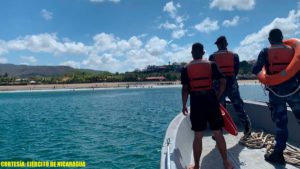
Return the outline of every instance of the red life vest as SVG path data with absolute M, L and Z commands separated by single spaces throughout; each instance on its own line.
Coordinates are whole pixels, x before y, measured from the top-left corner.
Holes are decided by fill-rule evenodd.
M 213 55 L 213 59 L 217 65 L 218 65 L 220 70 L 224 75 L 228 77 L 230 76 L 234 76 L 235 72 L 234 71 L 234 54 L 232 52 L 225 50 L 220 50 L 222 51 L 215 52 Z
M 187 69 L 189 80 L 191 91 L 200 91 L 212 89 L 212 74 L 211 63 L 208 61 L 206 61 L 199 59 L 191 61 L 188 65 L 187 68 Z
M 294 54 L 294 52 L 293 48 L 290 47 L 282 44 L 283 45 L 272 45 L 268 50 L 268 56 L 269 70 L 270 74 L 274 74 L 280 72 L 286 68 L 289 64 L 293 58 Z

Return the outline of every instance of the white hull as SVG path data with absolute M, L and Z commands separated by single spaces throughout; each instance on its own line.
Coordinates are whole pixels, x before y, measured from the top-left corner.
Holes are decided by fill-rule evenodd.
M 192 145 L 194 135 L 191 130 L 191 126 L 189 116 L 185 117 L 180 113 L 173 119 L 168 128 L 166 134 L 161 152 L 161 162 L 160 169 L 168 169 L 168 164 L 171 169 L 184 169 L 191 164 L 193 164 Z M 264 161 L 265 149 L 249 149 L 237 143 L 242 135 L 242 132 L 236 137 L 231 135 L 225 134 L 225 138 L 227 143 L 228 152 L 228 156 L 233 163 L 236 169 L 240 168 L 243 169 L 279 169 L 283 168 L 288 169 L 295 169 L 298 168 L 290 165 L 282 166 L 275 166 Z M 249 114 L 254 129 L 262 129 L 267 132 L 274 133 L 275 127 L 271 119 L 270 112 L 266 104 L 259 102 L 245 101 L 245 111 Z M 203 150 L 201 158 L 201 169 L 222 169 L 222 161 L 218 151 L 215 147 L 215 142 L 211 138 L 210 131 L 207 131 L 203 140 Z M 289 109 L 289 142 L 296 146 L 300 144 L 300 134 L 299 136 L 300 127 L 294 117 L 293 113 Z M 236 121 L 237 117 L 230 105 L 228 109 L 234 120 Z M 168 160 L 167 152 L 169 147 L 170 160 Z M 171 140 L 169 146 L 167 146 L 167 139 Z

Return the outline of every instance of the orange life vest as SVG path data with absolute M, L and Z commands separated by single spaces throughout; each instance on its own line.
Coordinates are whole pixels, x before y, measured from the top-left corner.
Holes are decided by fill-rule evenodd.
M 286 68 L 283 70 L 281 72 L 270 75 L 266 73 L 266 70 L 264 66 L 262 70 L 262 71 L 256 75 L 261 83 L 272 86 L 277 85 L 283 83 L 288 80 L 294 77 L 300 70 L 300 39 L 292 38 L 293 39 L 283 40 L 284 44 L 294 49 L 294 54 L 293 58 Z
M 221 72 L 226 76 L 234 76 L 234 54 L 232 52 L 225 50 L 220 50 L 222 51 L 215 52 L 213 55 L 213 59 L 219 67 Z
M 212 89 L 212 74 L 211 63 L 208 61 L 206 61 L 199 59 L 191 61 L 188 65 L 187 68 L 191 91 L 200 91 Z
M 286 68 L 289 64 L 293 58 L 294 54 L 294 52 L 293 48 L 290 47 L 282 44 L 283 45 L 272 45 L 268 50 L 268 56 L 269 70 L 270 74 L 274 74 L 280 72 Z

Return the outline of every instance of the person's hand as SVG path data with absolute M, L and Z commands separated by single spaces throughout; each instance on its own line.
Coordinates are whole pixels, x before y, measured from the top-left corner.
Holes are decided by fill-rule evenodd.
M 217 94 L 217 100 L 219 100 L 219 102 L 222 95 L 218 93 Z
M 188 111 L 186 106 L 183 106 L 182 111 L 183 115 L 186 115 L 184 116 L 188 115 Z

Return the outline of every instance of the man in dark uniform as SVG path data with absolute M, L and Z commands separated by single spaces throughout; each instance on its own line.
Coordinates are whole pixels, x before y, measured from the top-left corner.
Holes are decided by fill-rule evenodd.
M 190 118 L 192 126 L 195 136 L 194 135 L 193 149 L 195 164 L 194 169 L 199 169 L 199 163 L 202 150 L 202 144 L 203 132 L 207 127 L 207 123 L 209 123 L 210 128 L 213 132 L 219 150 L 223 159 L 223 162 L 225 169 L 232 169 L 232 165 L 227 158 L 226 143 L 222 133 L 221 128 L 225 125 L 219 108 L 219 104 L 218 99 L 221 95 L 225 88 L 226 83 L 223 75 L 218 69 L 216 64 L 209 61 L 202 60 L 204 53 L 203 45 L 199 43 L 195 43 L 192 47 L 192 51 L 191 51 L 193 59 L 186 67 L 182 69 L 181 75 L 182 91 L 182 111 L 184 115 L 188 114 L 187 106 L 186 105 L 189 94 L 190 96 Z M 213 90 L 212 85 L 212 80 L 220 80 L 221 90 L 217 93 Z
M 299 86 L 300 72 L 294 76 L 294 77 L 283 83 L 278 85 L 268 87 L 276 93 L 269 91 L 269 106 L 271 113 L 272 119 L 276 126 L 276 142 L 273 153 L 265 155 L 265 160 L 271 162 L 282 164 L 284 164 L 285 160 L 283 156 L 283 152 L 286 147 L 286 143 L 288 138 L 288 130 L 287 126 L 288 122 L 287 109 L 286 103 L 288 103 L 297 119 L 300 125 L 300 91 L 290 96 L 286 97 L 280 97 L 277 95 L 284 95 L 293 92 Z M 294 52 L 293 49 L 283 44 L 283 37 L 282 33 L 280 29 L 272 29 L 269 34 L 269 38 L 268 39 L 271 45 L 269 48 L 265 48 L 260 52 L 256 63 L 253 68 L 252 73 L 257 75 L 262 69 L 264 65 L 265 66 L 267 74 L 271 75 L 279 72 L 285 69 L 293 57 Z
M 239 88 L 236 77 L 239 71 L 239 57 L 237 54 L 227 50 L 227 48 L 228 44 L 225 36 L 221 36 L 216 40 L 215 44 L 217 45 L 218 50 L 214 54 L 210 55 L 209 59 L 210 61 L 214 61 L 218 66 L 223 74 L 225 75 L 226 79 L 226 88 L 221 97 L 220 98 L 220 103 L 225 106 L 226 106 L 226 98 L 227 96 L 230 100 L 235 110 L 238 114 L 239 119 L 242 123 L 244 126 L 244 135 L 246 136 L 250 134 L 251 132 L 251 123 L 250 119 L 246 113 L 244 109 L 244 104 L 242 100 L 239 92 Z M 216 81 L 215 83 L 214 81 L 214 86 L 215 90 L 219 90 L 220 85 L 218 81 Z

